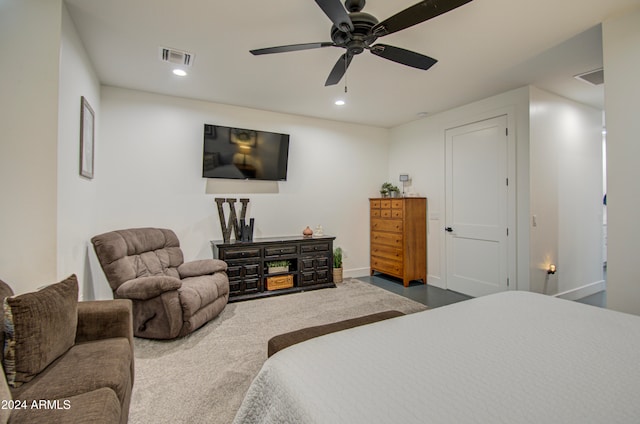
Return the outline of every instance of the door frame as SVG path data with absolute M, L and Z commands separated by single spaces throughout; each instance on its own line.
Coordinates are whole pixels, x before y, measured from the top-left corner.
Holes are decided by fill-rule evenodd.
M 516 178 L 517 174 L 516 111 L 514 106 L 488 112 L 469 118 L 453 121 L 443 126 L 442 135 L 442 144 L 444 172 L 442 181 L 443 205 L 443 211 L 439 230 L 440 258 L 440 265 L 442 280 L 441 285 L 449 289 L 448 276 L 446 242 L 445 221 L 447 214 L 446 206 L 447 202 L 446 183 L 447 174 L 446 147 L 446 134 L 449 130 L 495 118 L 506 115 L 507 127 L 507 177 L 509 181 L 507 193 L 507 223 L 509 230 L 509 235 L 507 239 L 507 274 L 509 281 L 507 290 L 513 290 L 524 289 L 524 287 L 518 287 L 517 277 L 518 273 L 518 261 L 517 242 L 518 238 L 517 201 L 517 192 L 518 182 Z M 527 222 L 529 214 L 526 210 Z

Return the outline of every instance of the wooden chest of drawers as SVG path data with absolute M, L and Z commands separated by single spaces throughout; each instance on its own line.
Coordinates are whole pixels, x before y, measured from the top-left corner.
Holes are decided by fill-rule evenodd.
M 402 279 L 404 286 L 408 286 L 410 280 L 421 280 L 425 285 L 427 280 L 426 261 L 426 198 L 370 198 L 370 260 L 371 276 L 376 271 Z

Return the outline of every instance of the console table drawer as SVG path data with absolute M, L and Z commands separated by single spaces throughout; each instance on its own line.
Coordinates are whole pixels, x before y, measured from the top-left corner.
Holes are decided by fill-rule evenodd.
M 250 264 L 246 266 L 238 265 L 228 266 L 227 273 L 229 279 L 230 295 L 232 296 L 241 293 L 248 293 L 260 291 L 260 281 L 259 266 Z
M 232 259 L 253 258 L 258 258 L 261 256 L 261 252 L 260 248 L 248 248 L 250 249 L 244 248 L 246 249 L 229 249 L 225 250 L 223 255 L 222 260 Z
M 261 283 L 259 278 L 245 278 L 241 284 L 242 289 L 242 292 L 246 294 L 248 293 L 252 293 L 257 292 L 261 290 Z M 243 284 L 244 286 L 243 288 L 242 286 Z
M 300 261 L 300 270 L 302 271 L 313 270 L 317 268 L 329 268 L 329 257 L 310 257 L 308 258 L 302 258 Z
M 328 269 L 319 269 L 315 271 L 303 272 L 301 273 L 300 286 L 307 286 L 316 284 L 329 282 L 331 281 L 329 277 L 330 275 Z
M 232 263 L 228 265 L 227 271 L 227 275 L 230 280 L 238 278 L 238 279 L 246 277 L 258 277 L 260 273 L 260 268 L 259 264 L 253 263 L 242 264 L 238 263 Z
M 243 280 L 239 279 L 229 279 L 229 286 L 230 296 L 232 296 L 236 295 L 241 292 L 241 286 L 243 282 Z
M 247 276 L 241 277 L 235 277 L 233 278 L 229 277 L 229 296 L 236 296 L 242 294 L 255 293 L 261 291 L 262 286 L 260 282 L 260 277 L 257 275 L 251 276 Z
M 301 251 L 304 255 L 304 253 L 320 252 L 327 252 L 331 250 L 331 244 L 322 242 L 320 243 L 313 243 L 305 244 L 301 245 Z
M 318 269 L 316 273 L 317 280 L 315 281 L 318 283 L 323 283 L 328 282 L 330 281 L 329 277 L 329 273 L 328 269 Z
M 281 245 L 283 246 L 271 247 L 265 247 L 264 249 L 265 257 L 273 256 L 277 256 L 291 254 L 297 254 L 297 245 Z
M 233 280 L 237 280 L 241 279 L 242 275 L 242 267 L 240 266 L 233 266 L 229 265 L 226 272 L 229 280 L 230 282 Z
M 300 285 L 302 286 L 315 284 L 315 277 L 316 273 L 312 271 L 308 272 L 305 272 L 301 273 Z
M 246 264 L 244 267 L 244 276 L 251 277 L 255 277 L 259 276 L 260 272 L 260 266 L 261 265 L 252 263 L 253 264 Z

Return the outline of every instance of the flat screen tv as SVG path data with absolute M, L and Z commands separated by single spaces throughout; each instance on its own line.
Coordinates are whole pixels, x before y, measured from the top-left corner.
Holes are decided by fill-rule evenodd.
M 289 135 L 285 134 L 239 128 L 234 128 L 216 125 L 204 124 L 203 177 L 212 178 L 283 181 L 287 179 L 287 174 Z

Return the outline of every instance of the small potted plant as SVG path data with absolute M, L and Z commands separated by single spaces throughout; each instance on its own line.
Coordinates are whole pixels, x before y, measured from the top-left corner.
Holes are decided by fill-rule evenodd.
M 382 197 L 399 197 L 400 191 L 400 189 L 396 186 L 388 182 L 386 182 L 382 184 L 380 191 Z
M 277 260 L 275 261 L 270 261 L 266 263 L 268 270 L 268 274 L 283 272 L 288 272 L 290 263 L 288 260 Z
M 333 283 L 341 283 L 343 280 L 343 269 L 342 265 L 343 253 L 341 247 L 336 247 L 333 252 Z

